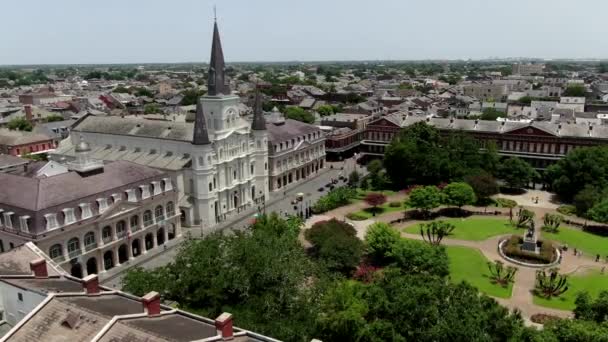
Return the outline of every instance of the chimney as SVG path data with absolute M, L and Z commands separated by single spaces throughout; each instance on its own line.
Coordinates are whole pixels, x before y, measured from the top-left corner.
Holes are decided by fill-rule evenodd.
M 48 272 L 47 270 L 46 259 L 42 258 L 40 258 L 30 262 L 30 268 L 36 278 L 48 278 Z
M 91 274 L 86 277 L 82 279 L 83 287 L 87 295 L 99 295 L 100 293 L 99 283 L 98 276 L 95 274 Z
M 231 340 L 234 338 L 233 333 L 233 319 L 232 314 L 224 312 L 219 316 L 215 320 L 215 325 L 217 333 L 221 336 L 223 340 Z
M 32 109 L 31 105 L 24 105 L 24 109 L 26 118 L 27 121 L 32 122 L 33 122 L 33 118 Z
M 147 316 L 153 316 L 160 315 L 161 308 L 160 307 L 160 296 L 158 292 L 152 291 L 142 297 L 142 302 L 144 307 L 144 311 L 149 315 Z

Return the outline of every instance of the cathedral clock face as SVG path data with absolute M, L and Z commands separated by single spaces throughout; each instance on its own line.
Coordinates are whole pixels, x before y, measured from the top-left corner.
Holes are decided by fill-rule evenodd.
M 235 118 L 236 118 L 236 116 L 237 112 L 235 108 L 231 107 L 229 107 L 226 111 L 226 116 L 231 116 Z

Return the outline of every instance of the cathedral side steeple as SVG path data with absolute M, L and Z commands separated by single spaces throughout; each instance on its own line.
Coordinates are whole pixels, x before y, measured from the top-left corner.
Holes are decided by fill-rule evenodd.
M 204 113 L 202 104 L 200 99 L 198 99 L 197 103 L 195 120 L 194 127 L 194 131 L 192 144 L 197 145 L 205 145 L 210 144 L 205 116 Z
M 230 95 L 231 93 L 229 85 L 225 73 L 225 65 L 223 52 L 217 22 L 216 20 L 214 23 L 214 28 L 211 53 L 210 62 L 208 73 L 208 95 L 212 96 L 223 95 Z

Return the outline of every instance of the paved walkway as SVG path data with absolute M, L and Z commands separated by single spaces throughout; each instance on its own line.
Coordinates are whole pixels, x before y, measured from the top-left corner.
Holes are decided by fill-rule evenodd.
M 495 236 L 483 241 L 471 241 L 445 238 L 442 243 L 446 245 L 461 246 L 478 249 L 488 260 L 501 260 L 518 268 L 514 281 L 512 295 L 510 299 L 495 298 L 500 304 L 512 310 L 518 309 L 528 324 L 532 324 L 529 320 L 532 315 L 542 313 L 566 318 L 572 316 L 572 311 L 567 311 L 542 307 L 534 304 L 532 291 L 535 287 L 536 275 L 536 269 L 513 264 L 501 258 L 497 248 L 499 240 L 512 234 Z M 321 216 L 313 217 L 306 222 L 308 228 L 318 221 L 333 218 L 344 220 L 353 224 L 357 229 L 357 236 L 363 238 L 368 226 L 377 221 L 390 223 L 403 217 L 403 211 L 386 213 L 365 221 L 351 221 L 346 218 L 347 214 L 368 207 L 364 202 L 359 202 L 330 211 Z M 548 212 L 554 213 L 558 205 L 551 202 L 548 193 L 539 191 L 531 191 L 525 194 L 517 196 L 500 196 L 514 199 L 526 208 L 535 212 L 535 224 L 537 236 L 541 237 L 542 217 Z M 560 273 L 571 274 L 576 274 L 592 269 L 599 269 L 604 264 L 599 264 L 589 257 L 580 257 L 574 256 L 572 251 L 564 252 L 560 266 Z M 401 232 L 402 237 L 421 240 L 421 235 L 404 233 L 403 228 L 420 223 L 421 221 L 410 220 L 393 226 Z M 502 213 L 502 218 L 508 218 L 509 209 L 503 208 L 488 207 L 487 211 L 498 211 Z M 389 197 L 388 201 L 401 201 L 405 198 L 405 194 L 397 194 Z M 539 204 L 531 200 L 532 192 L 534 192 L 534 196 L 539 196 Z M 483 208 L 475 207 L 465 207 L 464 209 L 478 211 Z M 522 201 L 526 197 L 530 197 L 529 201 Z M 513 215 L 518 211 L 514 208 Z M 477 216 L 486 218 L 489 216 Z

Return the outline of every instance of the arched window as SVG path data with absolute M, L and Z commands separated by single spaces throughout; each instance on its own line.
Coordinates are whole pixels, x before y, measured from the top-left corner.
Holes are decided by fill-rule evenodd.
M 168 202 L 166 205 L 167 216 L 170 217 L 175 215 L 175 207 L 173 202 Z
M 198 162 L 199 166 L 203 166 L 204 164 L 204 157 L 200 156 L 198 158 Z
M 210 181 L 209 186 L 209 191 L 212 191 L 213 189 L 213 185 Z
M 123 237 L 126 233 L 126 222 L 123 220 L 122 220 L 116 223 L 116 234 L 118 238 Z
M 135 230 L 137 230 L 139 225 L 139 217 L 136 215 L 135 215 L 130 218 L 130 226 L 132 231 Z
M 213 182 L 213 188 L 216 188 L 217 187 L 216 183 L 216 179 L 214 177 Z
M 63 260 L 63 256 L 62 247 L 60 244 L 56 244 L 52 246 L 51 246 L 49 250 L 49 256 L 54 260 Z
M 77 238 L 71 238 L 67 243 L 67 245 L 68 255 L 70 259 L 75 257 L 80 254 L 80 248 L 79 239 Z
M 160 205 L 155 208 L 155 217 L 157 222 L 163 220 L 164 218 L 164 214 L 163 207 Z
M 152 225 L 153 223 L 152 213 L 150 210 L 146 210 L 143 215 L 144 226 L 146 227 Z
M 112 239 L 112 230 L 110 226 L 105 226 L 102 230 L 102 238 L 104 242 L 111 241 Z
M 91 231 L 91 232 L 86 233 L 84 237 L 84 241 L 85 249 L 89 250 L 90 249 L 95 247 L 96 245 L 95 237 L 95 233 Z

